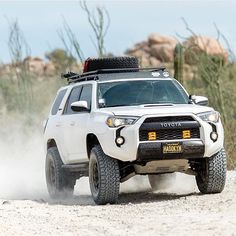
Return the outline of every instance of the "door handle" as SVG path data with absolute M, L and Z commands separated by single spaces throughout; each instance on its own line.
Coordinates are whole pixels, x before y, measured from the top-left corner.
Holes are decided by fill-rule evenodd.
M 70 124 L 70 126 L 75 126 L 75 121 L 72 121 Z
M 60 127 L 61 125 L 61 123 L 56 123 L 56 127 Z

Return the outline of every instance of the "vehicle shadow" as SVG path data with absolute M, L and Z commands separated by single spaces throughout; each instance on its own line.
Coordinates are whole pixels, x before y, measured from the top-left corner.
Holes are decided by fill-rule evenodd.
M 119 196 L 118 204 L 124 205 L 133 204 L 147 203 L 154 202 L 158 202 L 169 201 L 178 199 L 192 196 L 201 195 L 200 193 L 195 192 L 184 194 L 166 193 L 142 191 L 143 192 L 122 193 Z M 46 202 L 50 205 L 66 205 L 71 206 L 69 205 L 88 206 L 96 206 L 96 205 L 93 200 L 91 195 L 87 194 L 88 195 L 79 195 L 75 196 L 72 198 L 57 200 L 48 199 Z
M 123 205 L 124 204 L 138 204 L 142 203 L 159 202 L 174 200 L 178 199 L 192 196 L 199 195 L 199 193 L 195 192 L 184 194 L 169 193 L 161 192 L 149 192 L 145 191 L 147 192 L 129 193 L 124 193 L 120 195 L 118 203 Z

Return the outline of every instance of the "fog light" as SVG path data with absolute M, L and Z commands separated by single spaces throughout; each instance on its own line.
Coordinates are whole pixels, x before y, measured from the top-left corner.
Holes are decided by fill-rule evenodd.
M 215 142 L 218 138 L 218 134 L 215 132 L 211 132 L 210 136 L 213 141 Z
M 125 140 L 124 137 L 120 136 L 121 137 L 117 137 L 115 141 L 116 141 L 117 145 L 121 145 L 124 144 Z

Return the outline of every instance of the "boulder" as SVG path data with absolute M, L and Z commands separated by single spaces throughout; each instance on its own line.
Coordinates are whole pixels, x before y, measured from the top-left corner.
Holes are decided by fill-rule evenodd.
M 41 58 L 37 57 L 28 57 L 24 59 L 24 64 L 25 62 L 28 66 L 30 71 L 38 75 L 42 75 L 44 72 L 45 63 Z
M 149 59 L 149 63 L 151 67 L 159 67 L 161 65 L 161 61 L 156 58 L 151 56 Z
M 139 61 L 142 68 L 150 67 L 150 61 L 148 56 L 144 56 L 140 58 L 139 57 Z
M 186 49 L 191 49 L 192 52 L 197 53 L 205 52 L 208 55 L 214 56 L 218 56 L 224 59 L 224 61 L 227 61 L 228 59 L 228 54 L 227 52 L 217 39 L 205 36 L 204 36 L 198 35 L 200 36 L 193 36 L 187 39 L 183 44 L 184 45 Z M 186 62 L 191 64 L 190 62 L 191 58 L 190 58 L 189 54 L 186 54 Z
M 168 36 L 163 36 L 156 33 L 152 33 L 148 38 L 146 41 L 142 41 L 139 43 L 135 44 L 132 48 L 127 50 L 126 53 L 129 55 L 135 56 L 139 58 L 141 62 L 142 66 L 149 66 L 154 67 L 159 66 L 161 62 L 172 62 L 173 60 L 173 55 L 174 49 L 176 45 L 178 42 L 174 37 Z
M 178 42 L 175 38 L 170 36 L 166 36 L 160 35 L 156 33 L 153 33 L 149 35 L 148 39 L 148 43 L 151 47 L 151 45 L 160 44 L 166 44 L 164 45 L 168 44 L 172 45 L 174 48 L 175 46 Z
M 147 52 L 149 52 L 149 46 L 147 42 L 146 41 L 142 41 L 142 42 L 137 43 L 131 48 L 127 50 L 127 53 L 132 53 L 130 54 L 137 52 L 135 51 L 141 50 Z
M 173 60 L 173 56 L 174 46 L 169 44 L 155 44 L 151 46 L 150 51 L 150 55 L 155 58 L 162 62 L 172 62 Z
M 56 69 L 54 64 L 50 62 L 49 62 L 45 64 L 44 69 L 44 73 L 48 76 L 56 75 L 55 74 Z
M 140 50 L 137 50 L 129 54 L 130 55 L 140 58 L 147 57 L 151 56 L 146 52 L 145 51 L 138 49 Z

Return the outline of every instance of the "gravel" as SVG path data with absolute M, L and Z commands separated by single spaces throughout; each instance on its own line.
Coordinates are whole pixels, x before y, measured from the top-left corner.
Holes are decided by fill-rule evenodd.
M 221 194 L 205 195 L 200 194 L 196 187 L 193 177 L 179 174 L 177 177 L 177 182 L 173 183 L 172 188 L 154 193 L 150 190 L 146 177 L 132 179 L 125 184 L 122 184 L 120 197 L 117 205 L 96 206 L 93 202 L 89 192 L 87 179 L 83 179 L 78 182 L 76 186 L 75 196 L 73 199 L 56 202 L 48 199 L 48 197 L 22 200 L 18 200 L 0 199 L 0 235 L 110 235 L 198 235 L 236 235 L 236 171 L 229 171 L 227 177 L 227 181 L 225 189 Z

